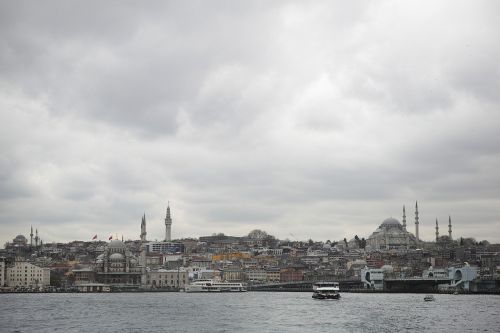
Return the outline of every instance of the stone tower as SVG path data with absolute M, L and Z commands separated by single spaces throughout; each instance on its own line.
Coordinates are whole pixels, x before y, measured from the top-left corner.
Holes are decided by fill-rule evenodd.
M 33 245 L 33 229 L 31 225 L 30 240 L 30 246 L 32 249 Z
M 172 221 L 170 211 L 169 202 L 168 204 L 166 213 L 165 224 L 166 230 L 165 237 L 165 241 L 171 241 L 171 229 Z

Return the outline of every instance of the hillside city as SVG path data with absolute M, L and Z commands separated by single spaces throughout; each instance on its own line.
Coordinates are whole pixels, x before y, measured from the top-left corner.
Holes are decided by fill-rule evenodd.
M 0 250 L 0 285 L 3 292 L 67 291 L 181 291 L 191 282 L 198 279 L 212 279 L 231 282 L 245 282 L 250 288 L 292 288 L 299 283 L 321 281 L 341 281 L 348 287 L 362 289 L 382 290 L 395 281 L 429 280 L 440 277 L 449 281 L 443 288 L 466 291 L 498 291 L 500 276 L 500 245 L 468 238 L 453 238 L 451 216 L 444 235 L 440 233 L 437 219 L 435 226 L 435 240 L 425 241 L 419 238 L 418 204 L 415 204 L 414 234 L 407 229 L 406 212 L 403 207 L 402 222 L 394 218 L 386 218 L 368 238 L 352 235 L 341 240 L 314 241 L 280 240 L 262 230 L 254 230 L 240 237 L 217 233 L 197 238 L 171 239 L 172 218 L 169 206 L 165 218 L 165 239 L 161 241 L 148 241 L 146 216 L 142 216 L 140 240 L 125 240 L 112 237 L 107 241 L 97 240 L 97 234 L 92 241 L 74 241 L 67 243 L 44 243 L 39 236 L 38 229 L 31 228 L 29 236 L 17 235 Z

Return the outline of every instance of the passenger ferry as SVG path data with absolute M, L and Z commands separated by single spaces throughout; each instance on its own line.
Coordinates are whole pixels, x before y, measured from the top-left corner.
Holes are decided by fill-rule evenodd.
M 185 292 L 247 292 L 246 284 L 238 282 L 223 282 L 217 281 L 210 279 L 205 279 L 203 280 L 197 280 L 193 282 L 186 286 Z
M 313 284 L 313 293 L 312 298 L 319 299 L 339 299 L 340 297 L 340 292 L 339 294 L 340 289 L 339 284 L 338 282 L 318 282 Z

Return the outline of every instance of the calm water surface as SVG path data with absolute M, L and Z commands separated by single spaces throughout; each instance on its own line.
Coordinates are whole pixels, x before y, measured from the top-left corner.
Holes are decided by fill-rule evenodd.
M 422 294 L 365 294 L 343 293 L 341 300 L 313 300 L 310 293 L 282 293 L 248 292 L 244 293 L 202 294 L 168 293 L 59 294 L 0 294 L 0 332 L 212 332 L 396 332 L 400 331 L 433 332 L 500 332 L 500 296 L 470 295 L 435 295 L 437 301 L 424 303 Z

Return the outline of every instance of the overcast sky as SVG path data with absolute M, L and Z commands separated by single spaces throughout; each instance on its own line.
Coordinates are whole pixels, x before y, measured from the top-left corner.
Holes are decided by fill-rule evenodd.
M 45 242 L 88 240 L 95 234 L 106 240 L 111 233 L 127 239 L 139 239 L 141 216 L 146 213 L 149 240 L 163 239 L 166 204 L 171 203 L 173 238 L 206 236 L 216 232 L 239 236 L 260 228 L 282 239 L 319 240 L 368 237 L 386 217 L 400 218 L 405 204 L 409 229 L 414 232 L 414 205 L 419 202 L 421 239 L 433 240 L 436 217 L 441 223 L 441 234 L 447 234 L 447 219 L 451 215 L 454 235 L 500 243 L 500 5 L 497 1 L 150 1 L 1 1 L 0 10 L 0 241 L 2 245 L 20 233 L 28 237 L 31 224 Z

